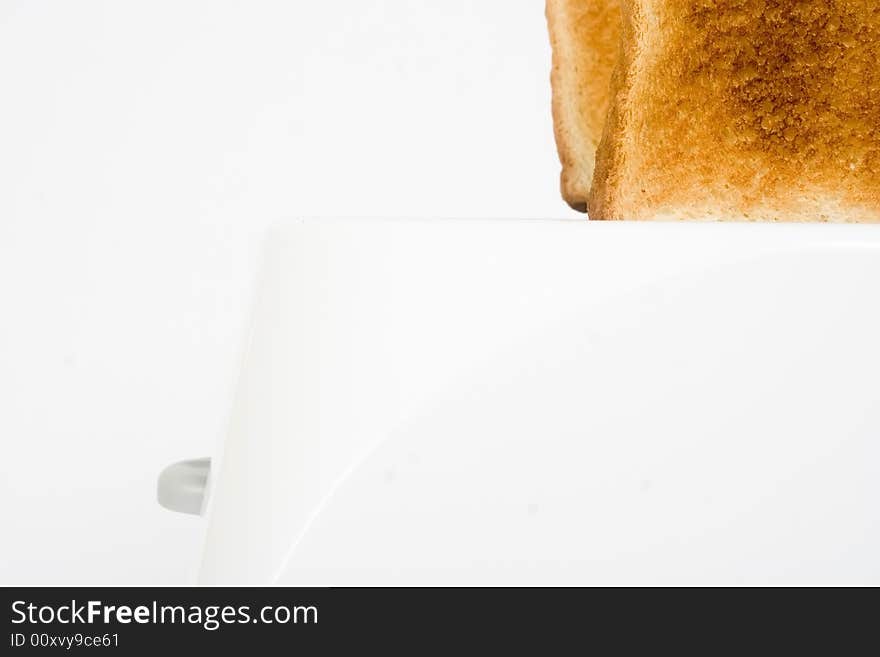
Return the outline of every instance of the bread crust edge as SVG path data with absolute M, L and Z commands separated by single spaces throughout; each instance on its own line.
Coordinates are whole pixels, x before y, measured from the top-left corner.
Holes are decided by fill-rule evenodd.
M 569 77 L 575 66 L 570 34 L 566 27 L 568 23 L 567 8 L 567 0 L 546 0 L 545 12 L 552 51 L 552 63 L 550 76 L 552 96 L 551 107 L 555 141 L 561 166 L 560 181 L 561 195 L 571 208 L 579 212 L 588 212 L 589 185 L 578 179 L 576 147 L 578 140 L 577 116 L 572 118 L 570 104 L 565 97 L 570 91 L 571 81 Z

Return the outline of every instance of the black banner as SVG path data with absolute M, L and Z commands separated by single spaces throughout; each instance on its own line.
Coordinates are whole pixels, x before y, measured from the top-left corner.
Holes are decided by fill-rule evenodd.
M 712 590 L 610 589 L 445 589 L 171 588 L 125 588 L 8 588 L 2 589 L 4 630 L 0 654 L 12 655 L 38 651 L 130 654 L 193 650 L 233 651 L 280 648 L 328 653 L 359 647 L 391 653 L 420 654 L 430 648 L 470 652 L 479 648 L 494 650 L 503 646 L 534 650 L 538 654 L 566 654 L 599 648 L 628 651 L 653 646 L 760 649 L 791 647 L 792 642 L 807 640 L 814 649 L 822 645 L 837 652 L 861 630 L 873 629 L 876 605 L 870 603 L 849 607 L 833 600 L 852 597 L 851 593 L 825 592 L 734 590 L 720 593 Z M 845 619 L 846 632 L 834 633 L 834 619 Z

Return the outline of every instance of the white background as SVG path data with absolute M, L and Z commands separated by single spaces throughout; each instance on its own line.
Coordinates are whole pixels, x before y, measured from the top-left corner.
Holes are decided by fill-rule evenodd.
M 165 512 L 155 501 L 155 476 L 170 461 L 210 454 L 223 433 L 232 393 L 260 239 L 266 226 L 279 218 L 298 216 L 573 216 L 558 195 L 558 171 L 549 106 L 550 54 L 541 0 L 348 0 L 332 2 L 104 1 L 0 0 L 0 525 L 0 584 L 184 583 L 194 580 L 204 531 L 202 519 Z

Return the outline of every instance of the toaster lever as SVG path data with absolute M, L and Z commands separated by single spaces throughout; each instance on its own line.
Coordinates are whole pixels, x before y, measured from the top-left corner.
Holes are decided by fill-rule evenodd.
M 200 515 L 207 488 L 207 482 L 211 466 L 211 458 L 201 458 L 183 461 L 172 464 L 163 469 L 158 478 L 157 493 L 157 498 L 160 505 L 168 509 L 176 512 Z

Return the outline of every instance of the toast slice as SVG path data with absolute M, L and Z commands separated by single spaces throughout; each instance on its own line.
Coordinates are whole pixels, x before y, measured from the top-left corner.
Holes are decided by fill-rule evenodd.
M 576 210 L 585 211 L 593 174 L 595 153 L 601 136 L 608 104 L 611 72 L 618 57 L 620 25 L 620 13 L 619 0 L 546 0 L 546 13 L 553 52 L 552 83 L 554 128 L 557 146 L 562 166 L 561 189 L 564 199 Z
M 591 219 L 678 219 L 865 222 L 880 222 L 880 3 L 860 0 L 622 0 L 621 58 L 615 71 L 608 120 L 598 152 L 589 205 Z

